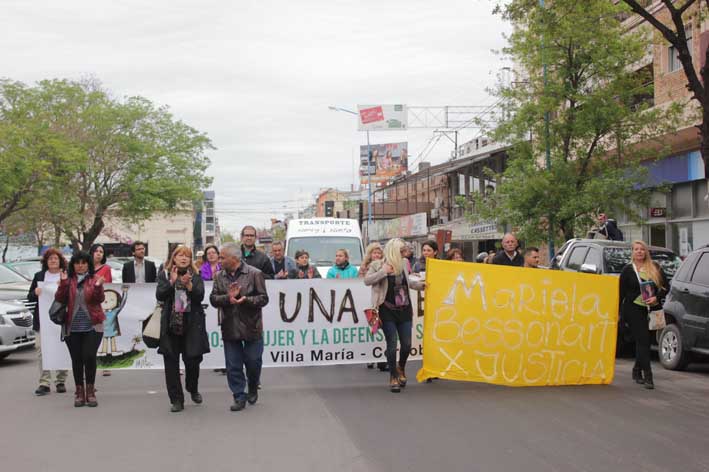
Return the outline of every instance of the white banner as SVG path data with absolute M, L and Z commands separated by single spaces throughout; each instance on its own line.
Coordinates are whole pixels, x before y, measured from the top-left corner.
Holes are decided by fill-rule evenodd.
M 269 303 L 263 310 L 264 338 L 264 367 L 279 367 L 367 363 L 385 361 L 385 340 L 381 328 L 375 335 L 371 334 L 364 312 L 371 305 L 371 290 L 360 280 L 336 280 L 317 279 L 313 280 L 266 280 Z M 112 330 L 106 329 L 99 352 L 98 369 L 162 369 L 162 356 L 154 349 L 149 349 L 142 342 L 142 323 L 156 307 L 155 284 L 107 284 L 104 306 L 108 319 L 115 318 L 120 328 L 120 336 L 108 337 Z M 60 327 L 51 322 L 47 313 L 57 286 L 41 284 L 42 290 L 39 302 L 43 367 L 51 370 L 72 368 L 67 347 L 60 340 Z M 220 327 L 217 322 L 217 311 L 210 304 L 206 309 L 206 325 L 211 351 L 203 357 L 202 368 L 221 368 L 225 365 Z M 411 359 L 422 359 L 423 304 L 417 292 L 411 291 L 414 308 Z M 205 282 L 204 304 L 208 304 L 213 282 Z

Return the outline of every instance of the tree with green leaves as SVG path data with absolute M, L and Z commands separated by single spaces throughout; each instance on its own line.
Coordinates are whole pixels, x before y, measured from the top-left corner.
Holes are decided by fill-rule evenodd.
M 551 222 L 556 243 L 585 233 L 598 210 L 611 208 L 631 214 L 635 205 L 647 199 L 649 191 L 638 188 L 646 176 L 638 162 L 658 155 L 657 148 L 641 147 L 636 143 L 647 143 L 670 130 L 675 110 L 656 110 L 640 99 L 652 94 L 652 87 L 644 73 L 633 70 L 633 64 L 641 59 L 647 48 L 645 40 L 636 34 L 623 31 L 618 16 L 625 9 L 606 0 L 555 0 L 543 8 L 537 0 L 513 0 L 497 10 L 515 26 L 504 52 L 514 63 L 519 75 L 511 84 L 501 84 L 497 91 L 501 101 L 501 121 L 492 133 L 496 141 L 510 144 L 507 169 L 496 177 L 496 191 L 489 195 L 476 195 L 471 204 L 471 217 L 476 220 L 494 219 L 515 229 L 524 240 L 534 244 L 546 240 Z M 547 143 L 549 147 L 550 169 L 544 164 Z M 548 112 L 548 144 L 545 131 L 545 116 Z
M 699 104 L 701 115 L 701 124 L 697 127 L 701 141 L 700 150 L 705 166 L 705 178 L 709 179 L 709 89 L 706 85 L 709 81 L 709 47 L 702 51 L 703 56 L 696 58 L 701 66 L 698 74 L 688 38 L 692 37 L 692 23 L 698 19 L 703 20 L 709 13 L 709 0 L 662 0 L 662 5 L 669 15 L 668 21 L 664 21 L 657 13 L 664 11 L 655 7 L 649 8 L 655 3 L 645 0 L 621 0 L 635 13 L 639 15 L 661 35 L 664 40 L 674 47 L 678 58 L 687 79 L 687 88 L 691 93 L 691 98 Z
M 143 97 L 114 98 L 95 81 L 46 80 L 32 88 L 33 106 L 39 110 L 36 126 L 45 129 L 65 147 L 63 153 L 52 153 L 42 162 L 46 177 L 42 184 L 32 187 L 32 198 L 46 202 L 52 214 L 58 216 L 61 231 L 68 236 L 75 248 L 88 248 L 102 232 L 108 217 L 129 223 L 139 223 L 157 212 L 170 213 L 189 205 L 200 198 L 202 190 L 212 181 L 204 174 L 210 162 L 205 153 L 213 148 L 209 137 L 175 118 L 166 107 L 159 107 Z

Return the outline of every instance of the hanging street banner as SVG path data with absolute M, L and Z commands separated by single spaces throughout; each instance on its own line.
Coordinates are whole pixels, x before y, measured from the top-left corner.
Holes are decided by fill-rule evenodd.
M 266 280 L 269 302 L 263 310 L 264 340 L 265 347 L 263 357 L 264 367 L 280 367 L 369 363 L 385 361 L 385 341 L 382 329 L 372 336 L 364 311 L 371 306 L 371 289 L 365 286 L 361 279 L 345 280 Z M 116 337 L 104 337 L 98 353 L 98 369 L 163 369 L 163 359 L 156 349 L 148 349 L 142 341 L 142 325 L 156 307 L 155 291 L 157 284 L 106 284 L 103 307 L 109 320 L 114 318 L 117 323 Z M 51 370 L 72 368 L 67 346 L 60 340 L 60 327 L 51 322 L 47 313 L 58 284 L 41 284 L 42 290 L 39 302 L 43 368 Z M 206 309 L 206 326 L 211 352 L 205 355 L 202 368 L 223 368 L 225 364 L 220 328 L 217 321 L 217 310 L 209 305 Z M 411 291 L 411 299 L 414 304 L 414 321 L 412 329 L 412 359 L 421 359 L 423 325 L 422 302 L 418 292 Z M 205 282 L 205 297 L 203 303 L 208 305 L 213 282 Z M 114 334 L 110 329 L 104 333 Z
M 399 104 L 394 105 L 358 105 L 359 117 L 359 122 L 358 131 L 364 131 L 401 130 L 407 129 L 407 105 Z
M 481 382 L 512 386 L 533 386 L 607 384 L 613 381 L 617 331 L 619 290 L 617 277 L 492 265 L 433 260 L 427 261 L 424 336 L 425 349 L 422 368 L 416 376 L 419 381 L 435 377 L 454 380 Z

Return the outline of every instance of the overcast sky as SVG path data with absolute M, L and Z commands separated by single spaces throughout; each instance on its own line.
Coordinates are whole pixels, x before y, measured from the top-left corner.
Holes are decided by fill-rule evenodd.
M 94 76 L 116 95 L 141 95 L 159 104 L 167 104 L 178 118 L 209 135 L 218 149 L 210 153 L 217 212 L 223 228 L 235 232 L 244 224 L 266 225 L 271 216 L 282 217 L 284 211 L 301 209 L 314 201 L 312 196 L 322 187 L 350 189 L 358 146 L 367 142 L 364 133 L 356 132 L 357 116 L 327 110 L 330 104 L 355 110 L 357 104 L 402 103 L 412 106 L 487 105 L 496 102 L 486 91 L 504 64 L 491 50 L 502 48 L 509 26 L 492 14 L 494 0 L 384 0 L 338 1 L 334 0 L 182 1 L 104 1 L 4 0 L 0 17 L 1 76 L 30 83 L 43 79 Z M 410 162 L 417 158 L 433 134 L 431 129 L 371 134 L 373 143 L 409 141 Z M 444 137 L 425 159 L 435 164 L 448 159 L 453 147 Z M 477 130 L 467 130 L 459 140 L 474 138 Z

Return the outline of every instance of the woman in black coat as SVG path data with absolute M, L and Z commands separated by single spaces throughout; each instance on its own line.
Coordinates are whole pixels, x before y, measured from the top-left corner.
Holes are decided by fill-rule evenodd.
M 659 265 L 652 260 L 647 245 L 641 241 L 633 241 L 632 246 L 632 261 L 624 267 L 620 276 L 620 310 L 622 318 L 629 324 L 636 346 L 636 359 L 632 374 L 633 380 L 649 389 L 653 389 L 654 385 L 650 361 L 650 355 L 651 333 L 648 327 L 648 312 L 652 310 L 661 308 L 661 300 L 667 292 L 669 286 L 662 270 Z M 643 299 L 641 292 L 640 281 L 653 287 L 653 296 Z
M 27 297 L 28 301 L 34 303 L 33 324 L 33 330 L 36 332 L 35 343 L 39 364 L 40 376 L 38 388 L 33 392 L 38 396 L 43 396 L 51 392 L 50 388 L 52 371 L 44 370 L 42 366 L 42 357 L 40 331 L 39 302 L 39 296 L 42 290 L 39 286 L 39 282 L 53 283 L 58 286 L 61 272 L 67 270 L 67 264 L 65 259 L 60 251 L 50 247 L 44 254 L 41 260 L 41 265 L 42 269 L 34 275 Z M 65 382 L 68 374 L 68 370 L 57 370 L 55 373 L 55 388 L 58 393 L 66 393 Z
M 178 412 L 184 410 L 184 394 L 180 377 L 179 360 L 181 354 L 185 367 L 185 386 L 193 402 L 198 404 L 202 403 L 202 397 L 198 389 L 199 372 L 203 354 L 210 351 L 205 323 L 205 315 L 202 305 L 204 294 L 204 283 L 192 261 L 192 252 L 187 246 L 178 246 L 173 252 L 163 271 L 160 271 L 157 282 L 156 299 L 163 304 L 161 319 L 161 333 L 158 353 L 163 354 L 166 384 L 171 404 L 171 412 Z

